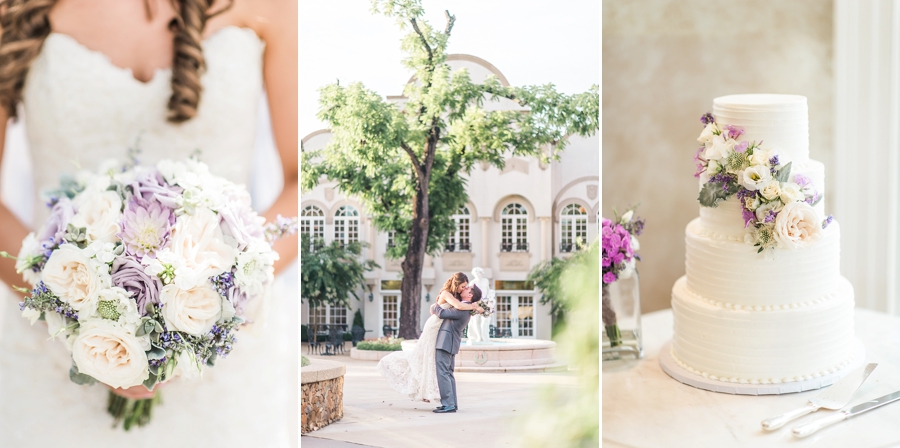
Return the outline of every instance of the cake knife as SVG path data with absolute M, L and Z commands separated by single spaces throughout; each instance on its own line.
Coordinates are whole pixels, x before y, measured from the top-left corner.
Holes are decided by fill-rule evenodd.
M 860 386 L 864 383 L 878 363 L 870 363 L 852 372 L 832 385 L 817 396 L 810 399 L 806 406 L 762 421 L 762 427 L 767 430 L 774 430 L 781 427 L 788 422 L 802 416 L 816 411 L 821 408 L 832 409 L 839 409 L 847 405 Z
M 863 403 L 853 407 L 845 411 L 843 410 L 833 414 L 793 428 L 793 434 L 798 437 L 805 437 L 826 426 L 846 419 L 890 403 L 895 401 L 900 400 L 900 391 L 898 391 Z

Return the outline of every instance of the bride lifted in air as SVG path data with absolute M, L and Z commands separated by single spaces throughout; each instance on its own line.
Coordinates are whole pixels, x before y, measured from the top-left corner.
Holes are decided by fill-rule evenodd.
M 436 363 L 435 358 L 437 337 L 443 321 L 436 315 L 432 315 L 426 322 L 419 338 L 412 350 L 394 352 L 381 359 L 376 368 L 392 388 L 416 401 L 441 401 L 441 396 L 438 384 Z M 468 286 L 468 276 L 461 272 L 456 272 L 443 285 L 436 302 L 443 309 L 453 308 L 465 311 L 483 312 L 482 307 L 477 304 L 481 299 L 482 292 L 476 285 Z

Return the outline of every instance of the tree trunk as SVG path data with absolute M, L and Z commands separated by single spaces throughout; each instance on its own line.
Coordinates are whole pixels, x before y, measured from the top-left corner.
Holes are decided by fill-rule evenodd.
M 422 286 L 422 275 L 426 246 L 430 223 L 428 211 L 428 195 L 427 187 L 424 191 L 420 190 L 416 193 L 409 243 L 405 258 L 401 265 L 403 273 L 401 288 L 402 297 L 400 307 L 399 336 L 405 339 L 417 339 L 419 335 L 419 322 Z

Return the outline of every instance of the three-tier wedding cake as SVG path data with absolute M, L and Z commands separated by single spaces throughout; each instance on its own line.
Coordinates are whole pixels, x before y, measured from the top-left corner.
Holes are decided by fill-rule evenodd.
M 689 223 L 686 229 L 686 275 L 676 281 L 671 295 L 675 329 L 670 355 L 682 369 L 708 379 L 734 383 L 773 384 L 809 380 L 839 371 L 852 360 L 855 349 L 853 322 L 854 295 L 852 285 L 839 273 L 840 229 L 831 216 L 824 216 L 824 164 L 809 158 L 807 98 L 794 95 L 750 94 L 715 98 L 712 113 L 701 117 L 705 127 L 698 140 L 702 145 L 695 158 L 700 186 L 700 216 Z

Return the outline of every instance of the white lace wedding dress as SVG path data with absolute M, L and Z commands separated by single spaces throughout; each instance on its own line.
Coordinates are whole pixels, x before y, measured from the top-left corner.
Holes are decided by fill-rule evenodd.
M 276 281 L 251 325 L 237 333 L 238 341 L 232 354 L 204 372 L 202 380 L 191 382 L 179 379 L 162 388 L 163 401 L 149 425 L 126 432 L 111 428 L 112 419 L 106 412 L 107 389 L 100 385 L 87 387 L 74 384 L 67 378 L 72 359 L 59 341 L 49 341 L 45 323 L 37 322 L 33 327 L 18 313 L 16 296 L 0 294 L 0 306 L 5 307 L 0 338 L 0 447 L 216 447 L 285 447 L 291 444 L 289 417 L 296 415 L 292 391 L 296 391 L 296 369 L 291 366 L 285 309 L 296 291 Z M 134 79 L 130 70 L 115 67 L 103 54 L 88 49 L 67 35 L 51 33 L 30 70 L 23 95 L 24 117 L 37 191 L 57 183 L 60 175 L 75 172 L 76 167 L 93 168 L 105 158 L 126 159 L 127 149 L 139 141 L 141 164 L 152 164 L 163 158 L 185 159 L 198 148 L 211 171 L 238 183 L 249 184 L 259 101 L 263 90 L 262 71 L 263 42 L 249 29 L 228 26 L 204 41 L 207 69 L 202 79 L 203 93 L 197 117 L 179 126 L 166 123 L 166 105 L 170 92 L 170 70 L 158 70 L 147 84 Z M 33 222 L 39 224 L 48 214 L 42 198 L 36 194 Z M 16 254 L 19 248 L 4 248 Z
M 437 335 L 443 320 L 432 314 L 426 322 L 422 332 L 414 347 L 411 351 L 402 351 L 394 352 L 381 359 L 375 368 L 387 381 L 392 388 L 416 401 L 427 400 L 440 403 L 440 393 L 437 381 L 435 358 L 436 343 Z M 445 303 L 440 306 L 444 309 L 451 309 L 451 304 Z

